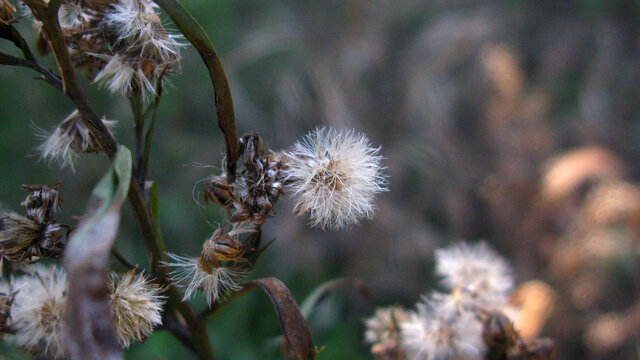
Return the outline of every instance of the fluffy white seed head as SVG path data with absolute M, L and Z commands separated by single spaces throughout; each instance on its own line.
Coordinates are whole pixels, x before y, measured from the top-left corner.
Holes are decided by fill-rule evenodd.
M 110 303 L 112 312 L 114 316 L 117 338 L 123 347 L 128 347 L 134 340 L 143 341 L 152 333 L 155 327 L 162 324 L 162 307 L 164 303 L 164 297 L 160 295 L 163 289 L 150 282 L 141 274 L 136 275 L 133 269 L 120 278 L 115 274 L 111 274 L 110 289 Z
M 144 99 L 148 99 L 149 95 L 155 93 L 154 85 L 161 79 L 166 72 L 174 72 L 178 66 L 180 58 L 178 36 L 167 33 L 157 12 L 155 3 L 148 0 L 119 0 L 111 3 L 109 9 L 104 15 L 101 24 L 108 33 L 115 34 L 115 41 L 111 46 L 114 52 L 108 55 L 114 54 L 96 76 L 93 82 L 98 82 L 108 87 L 111 92 L 130 96 L 133 90 L 139 91 Z
M 378 154 L 380 148 L 373 148 L 365 135 L 354 131 L 339 131 L 332 128 L 317 128 L 284 152 L 286 167 L 285 174 L 288 187 L 297 196 L 295 207 L 297 214 L 309 212 L 311 226 L 320 228 L 337 230 L 357 223 L 363 218 L 372 218 L 374 213 L 374 195 L 386 190 L 386 179 L 382 172 L 381 158 Z
M 377 309 L 373 317 L 367 319 L 365 322 L 366 329 L 365 334 L 365 341 L 371 344 L 375 344 L 397 339 L 399 334 L 400 324 L 408 320 L 409 318 L 409 313 L 402 308 L 397 306 L 390 307 Z
M 65 308 L 68 282 L 67 276 L 62 269 L 54 267 L 47 268 L 38 266 L 32 266 L 33 275 L 18 278 L 12 288 L 16 293 L 10 312 L 12 326 L 16 331 L 12 339 L 15 344 L 45 357 L 58 359 L 64 357 L 63 336 L 63 317 Z
M 436 251 L 436 273 L 443 277 L 442 282 L 447 289 L 452 291 L 451 297 L 446 301 L 460 301 L 463 305 L 471 303 L 477 305 L 497 308 L 504 305 L 513 286 L 512 272 L 508 263 L 491 249 L 485 242 L 475 244 L 462 243 L 446 249 L 440 249 Z
M 203 292 L 207 300 L 208 305 L 211 306 L 216 302 L 229 290 L 239 290 L 241 286 L 237 283 L 246 275 L 246 271 L 240 268 L 219 266 L 221 267 L 211 267 L 209 272 L 203 267 L 199 258 L 191 258 L 169 253 L 170 262 L 164 265 L 173 268 L 171 273 L 173 282 L 184 287 L 185 292 L 183 301 L 186 301 L 199 289 Z
M 126 95 L 131 93 L 134 82 L 134 78 L 136 77 L 136 69 L 126 62 L 122 56 L 116 54 L 110 57 L 108 61 L 101 70 L 94 78 L 93 82 L 105 86 L 114 94 Z M 153 86 L 147 81 L 141 83 L 152 90 L 153 90 Z
M 74 164 L 79 154 L 96 152 L 101 149 L 100 145 L 96 138 L 91 133 L 79 111 L 74 110 L 66 119 L 62 121 L 54 131 L 50 133 L 41 129 L 35 128 L 36 135 L 46 139 L 38 148 L 41 152 L 41 157 L 50 163 L 56 163 L 62 168 L 69 167 L 75 172 Z M 116 125 L 116 121 L 102 120 L 109 131 Z
M 409 320 L 400 324 L 401 346 L 408 359 L 415 360 L 443 360 L 447 359 L 470 360 L 481 360 L 486 349 L 482 336 L 482 324 L 472 312 L 464 312 L 452 317 L 443 316 L 427 303 L 420 303 L 416 306 L 418 311 L 411 314 Z

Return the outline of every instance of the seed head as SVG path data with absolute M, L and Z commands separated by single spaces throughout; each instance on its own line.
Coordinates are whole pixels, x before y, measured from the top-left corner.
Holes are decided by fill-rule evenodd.
M 162 307 L 164 303 L 164 297 L 160 295 L 163 289 L 151 283 L 141 274 L 136 275 L 134 269 L 125 274 L 121 279 L 116 274 L 112 274 L 110 285 L 110 297 L 111 309 L 114 316 L 117 336 L 123 347 L 129 347 L 133 340 L 142 341 L 152 333 L 155 327 L 162 324 Z
M 58 126 L 52 134 L 37 128 L 35 134 L 46 139 L 44 143 L 39 146 L 42 158 L 51 163 L 56 163 L 62 168 L 69 167 L 75 172 L 74 163 L 79 154 L 98 152 L 102 150 L 101 143 L 87 126 L 86 122 L 78 110 L 75 110 L 64 120 Z M 117 123 L 114 121 L 102 120 L 109 130 Z
M 51 187 L 44 185 L 22 185 L 22 189 L 31 192 L 21 204 L 26 207 L 28 217 L 40 224 L 48 223 L 53 220 L 53 214 L 59 211 L 62 200 L 59 195 L 58 189 L 62 184 L 62 182 L 58 182 Z
M 63 318 L 66 300 L 68 282 L 67 277 L 63 270 L 55 267 L 46 268 L 42 267 L 34 267 L 32 275 L 18 278 L 14 285 L 15 296 L 10 312 L 12 327 L 16 332 L 12 339 L 19 346 L 45 357 L 58 359 L 64 357 L 63 336 Z
M 386 342 L 392 340 L 396 340 L 399 338 L 400 324 L 408 320 L 409 318 L 409 313 L 399 306 L 391 306 L 393 307 L 381 308 L 376 309 L 374 316 L 365 321 L 366 330 L 365 333 L 365 340 L 367 343 L 374 344 Z
M 339 131 L 332 128 L 317 128 L 285 152 L 285 165 L 289 167 L 285 171 L 287 185 L 297 197 L 295 207 L 297 214 L 310 213 L 310 226 L 336 230 L 358 223 L 362 218 L 372 218 L 374 213 L 374 195 L 386 190 L 386 179 L 382 172 L 381 158 L 378 154 L 380 148 L 373 148 L 365 135 L 352 131 Z
M 408 359 L 417 360 L 431 360 L 450 359 L 471 360 L 482 359 L 486 347 L 482 337 L 482 325 L 478 318 L 472 312 L 465 312 L 453 317 L 444 316 L 436 311 L 427 303 L 420 303 L 416 306 L 418 311 L 411 314 L 409 320 L 400 324 L 401 332 L 402 347 Z
M 447 289 L 452 291 L 451 297 L 447 301 L 458 300 L 464 305 L 472 304 L 496 308 L 502 306 L 506 303 L 507 297 L 513 286 L 512 272 L 506 261 L 492 250 L 484 243 L 470 244 L 462 243 L 449 248 L 436 250 L 436 273 L 443 277 L 442 283 Z
M 172 262 L 165 263 L 165 265 L 174 269 L 171 273 L 173 281 L 177 284 L 182 285 L 185 289 L 185 293 L 183 301 L 186 301 L 199 289 L 203 292 L 207 300 L 208 305 L 211 306 L 229 290 L 236 290 L 241 289 L 237 282 L 246 275 L 246 271 L 239 267 L 217 266 L 205 262 L 202 256 L 199 258 L 192 258 L 171 254 L 167 254 Z

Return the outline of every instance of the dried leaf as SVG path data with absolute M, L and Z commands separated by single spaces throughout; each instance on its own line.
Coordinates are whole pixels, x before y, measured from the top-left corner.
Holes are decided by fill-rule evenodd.
M 286 286 L 279 280 L 275 278 L 266 278 L 250 282 L 249 284 L 256 284 L 267 294 L 275 308 L 276 314 L 284 335 L 290 347 L 291 352 L 300 360 L 311 360 L 315 358 L 315 353 L 310 332 L 306 322 L 294 298 Z
M 69 277 L 69 289 L 65 320 L 67 332 L 67 350 L 71 359 L 122 359 L 119 345 L 116 339 L 108 298 L 108 277 L 107 273 L 109 254 L 117 233 L 120 217 L 120 209 L 127 196 L 131 179 L 131 152 L 125 147 L 121 145 L 111 168 L 94 189 L 88 207 L 87 213 L 71 236 L 66 251 L 64 261 Z

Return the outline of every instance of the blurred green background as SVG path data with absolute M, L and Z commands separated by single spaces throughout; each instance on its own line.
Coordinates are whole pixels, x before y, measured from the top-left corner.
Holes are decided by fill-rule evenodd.
M 553 273 L 554 249 L 569 242 L 565 236 L 579 219 L 580 207 L 543 208 L 540 191 L 550 158 L 570 150 L 592 145 L 608 150 L 624 169 L 615 179 L 634 182 L 640 174 L 640 106 L 640 3 L 636 1 L 379 1 L 237 1 L 191 0 L 183 1 L 209 34 L 223 62 L 234 97 L 238 134 L 257 129 L 272 149 L 284 149 L 318 124 L 364 131 L 375 145 L 382 145 L 391 191 L 379 197 L 377 218 L 349 231 L 329 233 L 307 229 L 304 217 L 293 217 L 291 200 L 284 197 L 276 208 L 277 216 L 265 225 L 264 239 L 278 238 L 258 263 L 250 278 L 274 276 L 285 282 L 300 304 L 321 283 L 340 276 L 358 277 L 371 288 L 376 306 L 398 303 L 409 307 L 437 283 L 432 273 L 433 250 L 459 239 L 486 239 L 514 265 L 517 280 L 544 279 L 563 297 L 572 291 L 572 282 Z M 182 49 L 182 73 L 172 76 L 161 101 L 148 178 L 157 180 L 160 196 L 161 224 L 168 250 L 196 257 L 204 240 L 222 220 L 219 211 L 200 208 L 194 200 L 197 182 L 220 170 L 225 145 L 216 124 L 212 88 L 202 61 L 190 45 Z M 38 159 L 33 127 L 51 129 L 73 110 L 72 103 L 27 69 L 2 66 L 0 70 L 0 209 L 17 209 L 24 196 L 19 185 L 64 181 L 62 223 L 82 213 L 92 188 L 109 165 L 103 156 L 82 156 L 75 173 L 50 167 Z M 637 358 L 637 335 L 632 328 L 617 345 L 604 349 L 589 342 L 589 320 L 601 314 L 624 314 L 638 302 L 636 277 L 638 257 L 637 234 L 632 232 L 632 250 L 617 249 L 625 255 L 620 262 L 635 264 L 618 275 L 606 273 L 608 282 L 627 290 L 608 292 L 608 299 L 599 299 L 590 307 L 581 307 L 562 299 L 542 333 L 558 340 L 558 358 Z M 232 303 L 209 323 L 214 350 L 220 359 L 268 359 L 281 357 L 277 344 L 280 329 L 267 296 L 255 291 Z M 318 359 L 371 359 L 362 337 L 362 320 L 374 310 L 347 289 L 321 303 L 309 320 L 315 344 L 322 349 Z M 128 102 L 82 79 L 92 103 L 101 115 L 119 121 L 115 137 L 132 148 L 132 118 Z M 160 331 L 125 352 L 128 359 L 171 359 L 192 357 L 168 332 Z M 116 247 L 128 258 L 146 267 L 146 253 L 129 209 L 125 213 Z M 18 26 L 33 45 L 34 32 L 27 18 Z M 0 39 L 0 50 L 17 54 L 6 41 Z M 55 67 L 52 57 L 41 59 L 46 66 Z M 612 264 L 597 264 L 598 274 Z M 199 308 L 205 307 L 203 298 L 196 299 Z M 166 28 L 176 29 L 167 18 Z

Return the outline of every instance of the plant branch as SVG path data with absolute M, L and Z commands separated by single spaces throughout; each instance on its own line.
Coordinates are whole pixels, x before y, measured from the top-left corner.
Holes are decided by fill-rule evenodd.
M 212 43 L 202 28 L 193 16 L 176 0 L 154 0 L 172 19 L 181 32 L 196 49 L 207 67 L 214 89 L 215 102 L 218 125 L 223 133 L 225 139 L 226 151 L 227 178 L 230 183 L 235 182 L 236 170 L 236 162 L 239 156 L 239 144 L 235 126 L 235 118 L 233 105 L 230 88 L 223 68 L 215 49 Z
M 104 148 L 103 150 L 109 159 L 113 159 L 116 152 L 117 146 L 116 142 L 111 135 L 102 121 L 89 102 L 78 81 L 58 18 L 58 12 L 61 2 L 60 0 L 52 0 L 48 5 L 42 1 L 34 0 L 23 0 L 31 9 L 34 14 L 43 24 L 43 28 L 46 36 L 54 55 L 62 77 L 63 85 L 63 92 L 69 97 L 83 117 Z
M 143 112 L 143 108 L 139 93 L 129 97 L 134 119 L 134 130 L 135 148 L 134 177 L 138 185 L 139 186 L 143 186 L 145 180 L 142 175 L 143 157 L 143 135 L 145 118 Z
M 144 199 L 140 188 L 132 182 L 129 191 L 129 198 L 136 220 L 139 225 L 143 239 L 151 255 L 151 268 L 160 283 L 167 285 L 167 289 L 168 299 L 167 304 L 169 308 L 180 313 L 184 319 L 193 339 L 195 347 L 201 359 L 215 359 L 208 336 L 205 324 L 200 319 L 194 311 L 191 306 L 186 303 L 182 302 L 182 295 L 178 289 L 172 286 L 167 272 L 165 267 L 161 266 L 160 261 L 166 260 L 165 250 L 166 251 L 162 237 L 154 223 L 152 215 Z
M 42 74 L 45 81 L 59 90 L 62 91 L 63 87 L 61 78 L 47 69 L 37 61 L 24 39 L 16 29 L 12 26 L 0 25 L 0 37 L 10 40 L 17 47 L 23 52 L 24 59 L 22 59 L 0 52 L 0 65 L 21 66 L 30 68 Z
M 102 145 L 102 149 L 109 159 L 113 160 L 116 153 L 117 144 L 89 102 L 77 79 L 58 18 L 58 11 L 62 0 L 53 0 L 48 4 L 40 0 L 23 0 L 31 9 L 38 20 L 42 21 L 44 31 L 54 55 L 62 77 L 62 91 L 69 97 L 86 120 L 89 127 Z M 168 300 L 167 305 L 169 309 L 178 312 L 184 319 L 191 335 L 197 352 L 200 358 L 208 360 L 215 359 L 207 333 L 205 324 L 199 318 L 190 305 L 181 301 L 182 297 L 179 290 L 170 285 L 169 278 L 165 268 L 159 265 L 160 260 L 164 259 L 165 253 L 164 243 L 140 188 L 135 182 L 131 181 L 129 186 L 128 197 L 144 241 L 151 255 L 151 269 L 160 282 L 167 285 Z M 235 136 L 235 126 L 233 120 L 233 110 L 231 105 L 231 133 L 225 132 L 226 140 L 232 134 L 236 147 L 231 147 L 227 143 L 228 153 L 232 154 L 228 160 L 237 158 L 237 140 Z M 228 85 L 225 77 L 224 81 L 228 92 Z M 226 99 L 230 102 L 230 94 Z M 229 115 L 228 109 L 224 114 Z M 229 130 L 228 126 L 222 128 Z M 219 123 L 229 124 L 223 121 Z
M 149 160 L 150 156 L 151 144 L 155 128 L 157 117 L 157 111 L 160 101 L 162 94 L 163 87 L 162 86 L 162 81 L 158 81 L 156 88 L 156 92 L 152 104 L 148 107 L 143 116 L 145 119 L 149 111 L 151 111 L 151 118 L 150 123 L 146 132 L 144 136 L 144 145 L 142 158 L 141 173 L 141 177 L 143 180 L 147 178 Z

